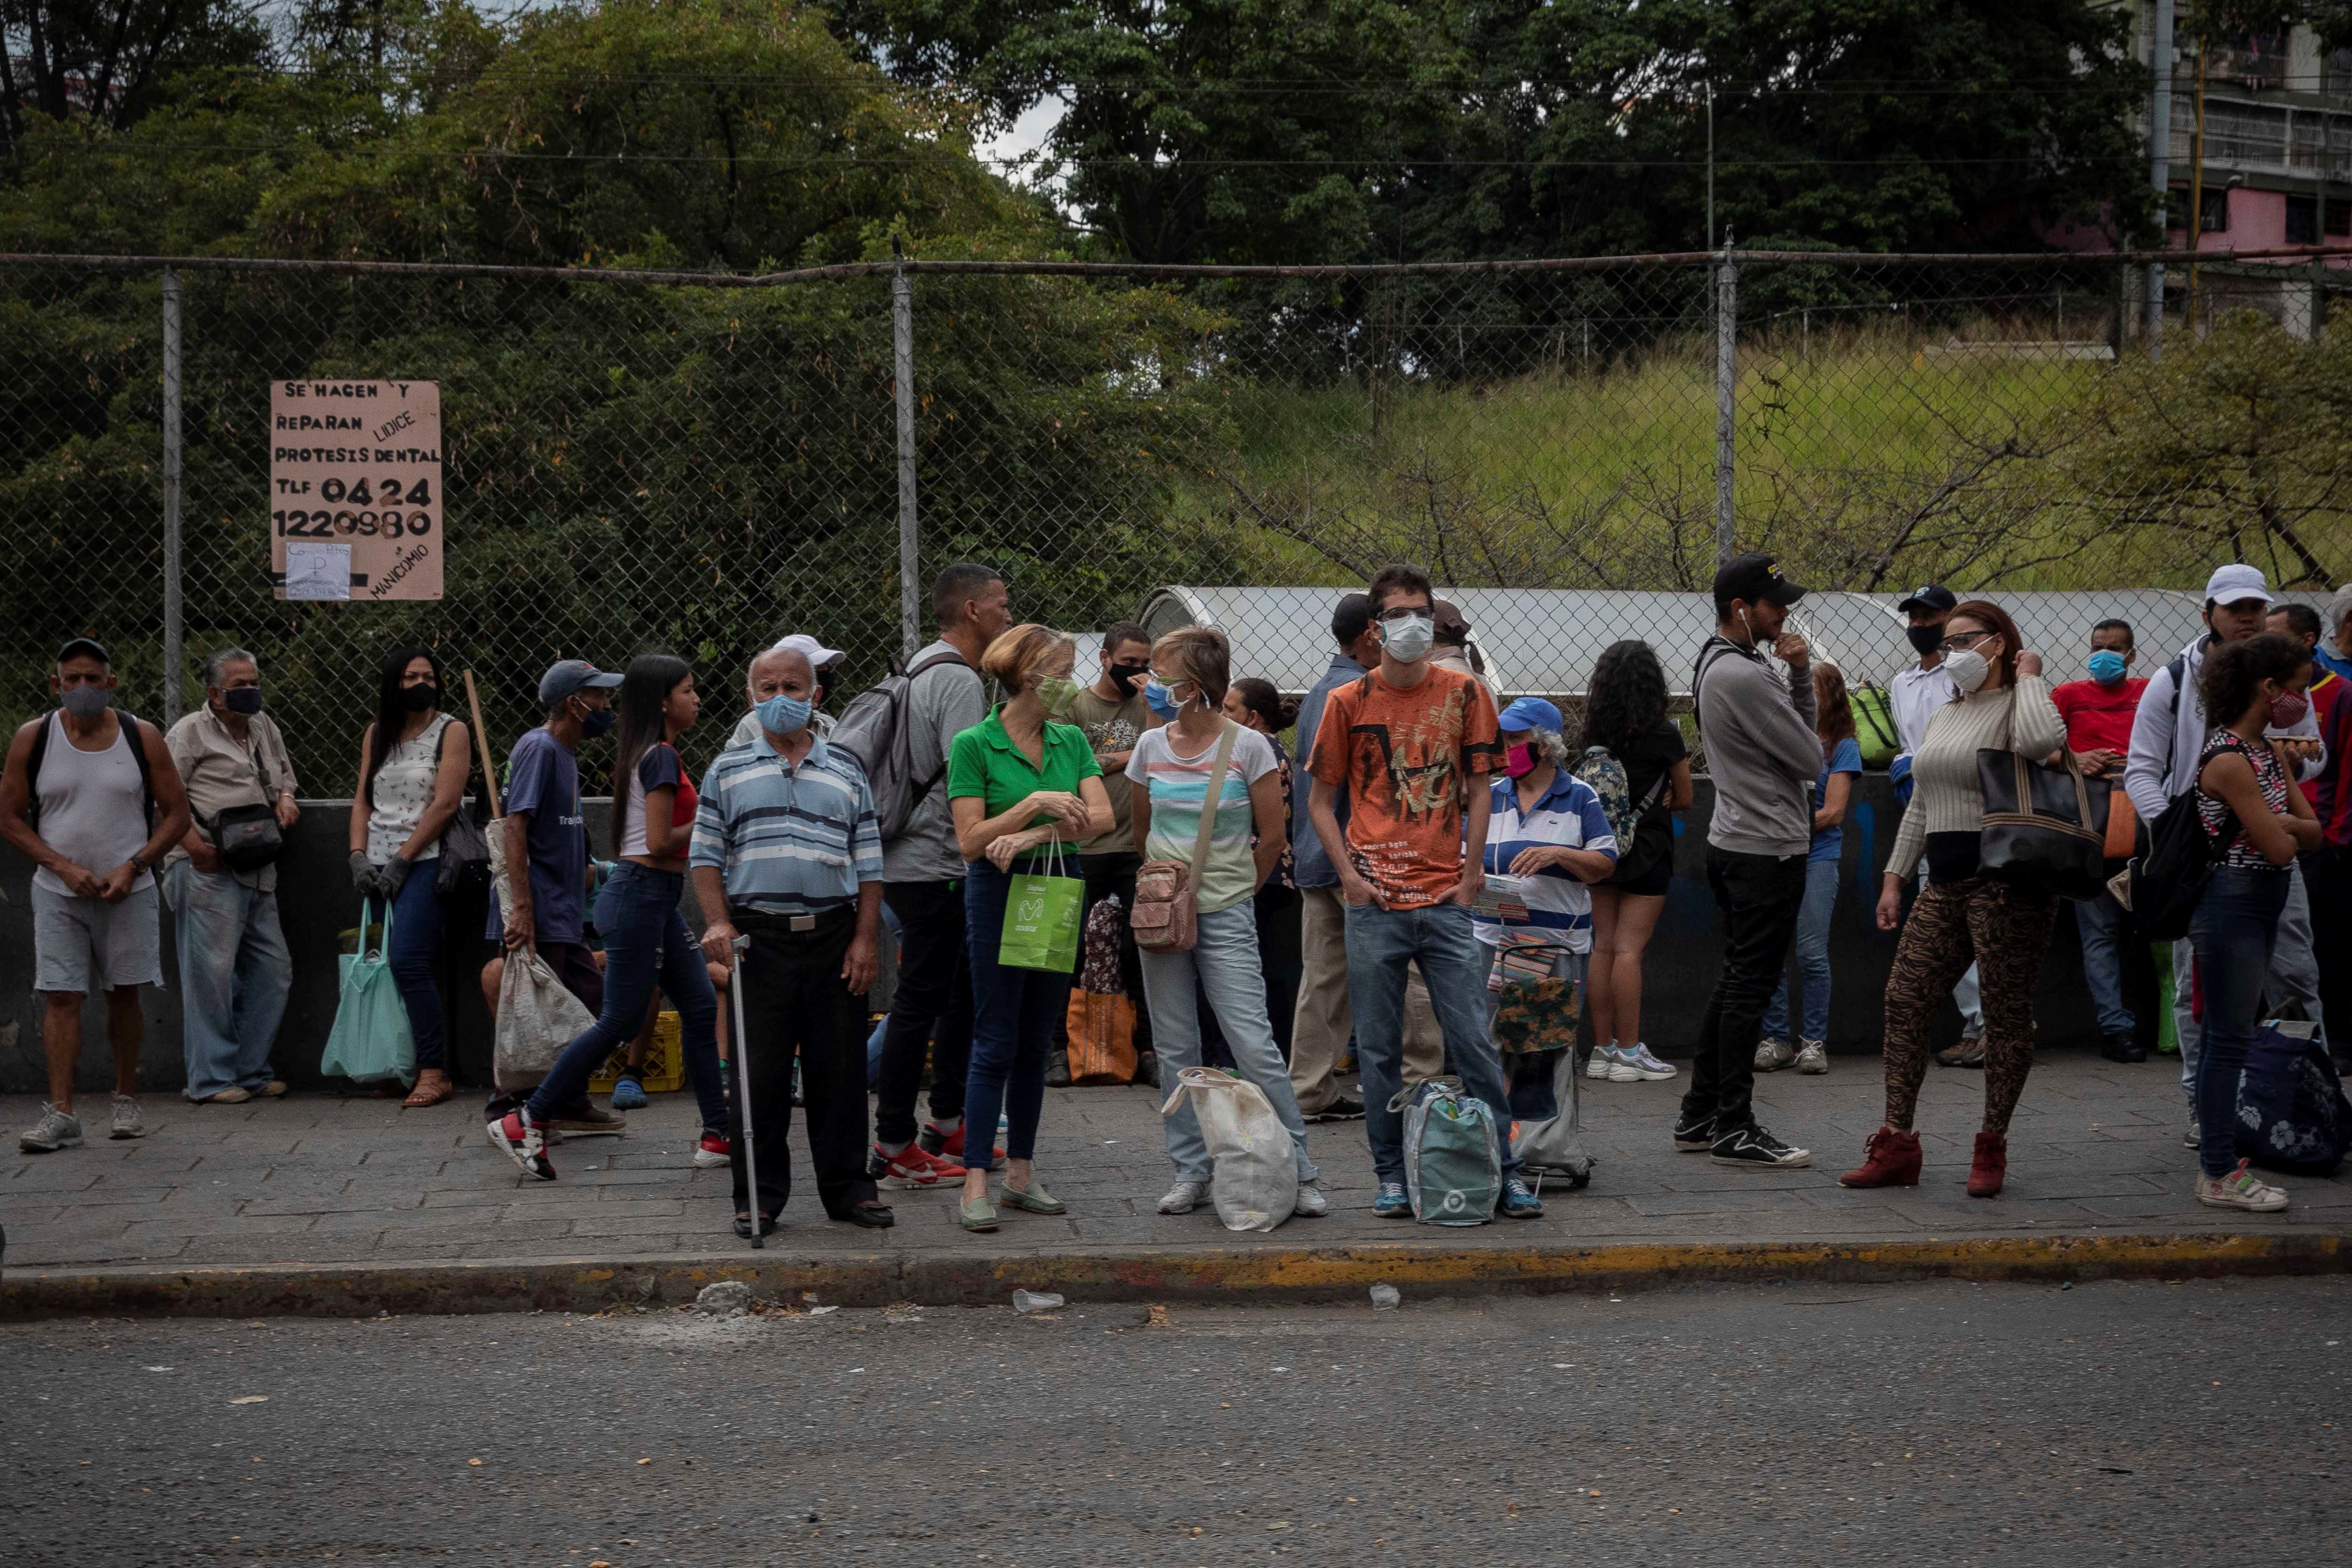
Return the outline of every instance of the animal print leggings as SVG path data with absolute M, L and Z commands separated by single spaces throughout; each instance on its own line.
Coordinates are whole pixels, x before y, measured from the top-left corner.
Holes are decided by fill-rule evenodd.
M 2055 901 L 2049 896 L 2027 891 L 2010 884 L 1978 878 L 1927 886 L 1916 900 L 1901 935 L 1885 997 L 1885 1124 L 1897 1131 L 1911 1131 L 1917 1094 L 1928 1064 L 1928 1034 L 1936 1010 L 1973 961 L 1979 967 L 1984 1017 L 1984 1130 L 2004 1136 L 2032 1062 L 2032 1000 L 2041 963 L 2052 932 Z

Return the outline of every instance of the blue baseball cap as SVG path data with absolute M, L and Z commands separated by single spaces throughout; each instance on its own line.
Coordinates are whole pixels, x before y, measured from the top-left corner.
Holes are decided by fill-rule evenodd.
M 619 687 L 623 680 L 622 674 L 602 671 L 586 660 L 568 659 L 551 666 L 543 676 L 539 687 L 539 699 L 541 709 L 546 709 L 585 689 L 607 689 Z
M 1540 698 L 1523 696 L 1513 700 L 1499 715 L 1499 730 L 1516 731 L 1539 731 L 1554 733 L 1562 732 L 1563 720 L 1560 711 L 1552 702 Z

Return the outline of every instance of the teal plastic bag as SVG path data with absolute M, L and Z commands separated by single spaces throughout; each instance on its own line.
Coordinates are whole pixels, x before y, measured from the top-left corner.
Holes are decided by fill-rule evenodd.
M 405 1006 L 387 962 L 393 925 L 391 910 L 387 900 L 379 933 L 371 947 L 367 900 L 362 901 L 360 952 L 341 955 L 339 1006 L 321 1058 L 322 1074 L 347 1077 L 358 1084 L 396 1080 L 407 1085 L 415 1079 L 414 1040 Z
M 1502 1191 L 1500 1141 L 1487 1105 L 1468 1094 L 1460 1078 L 1448 1076 L 1427 1080 L 1398 1094 L 1398 1100 L 1412 1097 L 1404 1110 L 1403 1137 L 1408 1192 L 1415 1218 L 1424 1224 L 1473 1226 L 1491 1220 Z

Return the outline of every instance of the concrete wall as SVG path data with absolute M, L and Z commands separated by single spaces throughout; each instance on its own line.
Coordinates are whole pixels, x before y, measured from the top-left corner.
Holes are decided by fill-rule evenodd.
M 337 1005 L 339 935 L 357 922 L 345 868 L 347 802 L 307 800 L 280 877 L 281 920 L 295 959 L 296 982 L 276 1058 L 280 1074 L 299 1088 L 322 1087 L 317 1063 Z M 1840 1052 L 1876 1052 L 1880 1039 L 1883 990 L 1896 939 L 1872 927 L 1876 868 L 1891 847 L 1898 816 L 1884 774 L 1865 774 L 1849 828 L 1832 941 L 1832 1047 Z M 1688 1056 L 1720 963 L 1715 913 L 1705 879 L 1705 832 L 1712 804 L 1711 784 L 1701 779 L 1696 805 L 1678 826 L 1675 882 L 1646 964 L 1645 1037 L 1663 1056 Z M 33 962 L 29 898 L 30 864 L 0 849 L 0 1093 L 43 1091 L 39 999 L 31 990 Z M 487 1082 L 488 1021 L 475 978 L 488 949 L 480 939 L 485 910 L 478 905 L 451 911 L 443 989 L 452 1004 L 454 1059 L 462 1079 Z M 2070 912 L 2062 909 L 2044 967 L 2035 1012 L 2042 1043 L 2086 1043 L 2095 1039 Z M 167 986 L 148 993 L 141 1077 L 151 1091 L 181 1086 L 180 1025 L 169 910 L 163 916 Z M 102 1008 L 94 1001 L 88 1012 L 79 1087 L 95 1092 L 110 1082 L 110 1056 L 103 1045 Z M 605 843 L 610 801 L 587 803 L 592 843 Z M 1957 1036 L 1957 1015 L 1948 1013 L 1943 1032 Z M 887 979 L 875 1005 L 887 1005 Z

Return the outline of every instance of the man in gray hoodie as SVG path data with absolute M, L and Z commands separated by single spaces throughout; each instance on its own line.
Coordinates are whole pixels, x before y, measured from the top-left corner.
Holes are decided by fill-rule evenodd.
M 1718 630 L 1703 647 L 1694 674 L 1695 702 L 1716 799 L 1708 837 L 1708 879 L 1724 924 L 1720 975 L 1706 1011 L 1690 1082 L 1673 1136 L 1678 1151 L 1708 1152 L 1716 1163 L 1766 1169 L 1810 1166 L 1811 1152 L 1784 1143 L 1756 1124 L 1752 1103 L 1754 1064 L 1764 1014 L 1786 965 L 1805 887 L 1805 863 L 1812 835 L 1811 787 L 1822 767 L 1809 647 L 1800 637 L 1783 631 L 1787 610 L 1806 590 L 1781 576 L 1771 556 L 1750 552 L 1722 565 L 1713 583 Z M 1767 661 L 1767 647 L 1790 667 L 1785 681 Z

